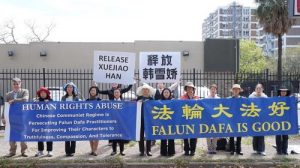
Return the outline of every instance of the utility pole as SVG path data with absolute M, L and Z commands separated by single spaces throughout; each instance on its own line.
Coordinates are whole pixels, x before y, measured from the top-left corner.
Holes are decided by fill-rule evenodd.
M 235 70 L 236 74 L 238 71 L 238 39 L 236 33 L 237 29 L 236 31 L 237 27 L 237 13 L 236 8 L 237 6 L 235 0 L 233 3 L 232 19 L 233 23 L 232 21 L 233 38 L 235 42 L 235 61 L 236 59 L 235 67 L 236 65 Z

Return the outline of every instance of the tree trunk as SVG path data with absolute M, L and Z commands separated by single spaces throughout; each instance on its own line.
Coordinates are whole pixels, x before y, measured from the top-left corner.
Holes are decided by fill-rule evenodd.
M 281 85 L 282 79 L 282 36 L 280 33 L 278 36 L 278 56 L 277 71 L 277 78 Z

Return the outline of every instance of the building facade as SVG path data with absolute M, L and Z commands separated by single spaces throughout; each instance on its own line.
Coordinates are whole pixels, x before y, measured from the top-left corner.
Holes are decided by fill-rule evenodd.
M 93 69 L 93 59 L 95 50 L 105 51 L 128 52 L 136 53 L 136 70 L 139 66 L 139 52 L 158 51 L 165 51 L 180 52 L 182 53 L 181 62 L 182 69 L 190 69 L 195 68 L 200 70 L 204 70 L 204 44 L 200 41 L 137 41 L 133 42 L 81 42 L 34 42 L 27 44 L 0 44 L 0 68 L 24 68 L 31 69 L 35 68 L 68 69 Z
M 228 6 L 219 8 L 210 14 L 208 18 L 205 19 L 202 25 L 202 40 L 205 40 L 207 38 L 236 38 L 243 39 L 256 40 L 260 37 L 258 21 L 255 15 L 255 8 L 245 7 L 234 2 Z
M 209 38 L 234 38 L 251 40 L 255 41 L 258 47 L 262 48 L 263 52 L 268 56 L 272 56 L 276 54 L 278 49 L 277 44 L 277 38 L 271 35 L 264 32 L 263 27 L 259 23 L 259 21 L 255 15 L 256 8 L 252 7 L 246 7 L 234 2 L 225 7 L 221 7 L 217 9 L 208 16 L 204 21 L 202 27 L 202 40 Z M 289 31 L 289 32 L 282 37 L 283 41 L 283 51 L 288 48 L 297 47 L 299 46 L 300 38 L 300 19 L 296 19 L 296 22 Z

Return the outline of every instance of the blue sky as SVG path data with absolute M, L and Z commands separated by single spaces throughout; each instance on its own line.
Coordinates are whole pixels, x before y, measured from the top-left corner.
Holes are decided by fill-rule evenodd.
M 21 42 L 26 43 L 25 37 L 28 36 L 29 31 L 23 22 L 35 22 L 38 27 L 40 32 L 44 32 L 44 27 L 52 23 L 56 25 L 48 39 L 49 41 L 76 42 L 128 42 L 136 40 L 167 40 L 202 41 L 201 28 L 203 20 L 212 12 L 219 7 L 229 5 L 234 0 L 213 0 L 207 1 L 195 0 L 0 0 L 0 27 L 8 20 L 13 20 L 16 26 L 16 31 L 17 39 Z M 254 0 L 237 0 L 238 3 L 247 6 L 255 6 Z

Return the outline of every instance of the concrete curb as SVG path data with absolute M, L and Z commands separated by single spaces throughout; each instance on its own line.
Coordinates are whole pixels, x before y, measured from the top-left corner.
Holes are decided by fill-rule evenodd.
M 84 163 L 28 163 L 30 164 L 22 163 L 16 163 L 0 164 L 0 167 L 23 167 L 32 168 L 30 167 L 39 168 L 100 168 L 98 167 L 105 168 L 154 168 L 152 167 L 161 168 L 213 168 L 218 167 L 227 168 L 242 168 L 251 167 L 264 168 L 287 167 L 299 167 L 300 163 L 298 162 L 266 162 L 244 163 L 234 162 L 230 163 L 218 162 L 199 162 L 183 163 L 185 162 L 179 163 L 86 163 L 82 162 Z

